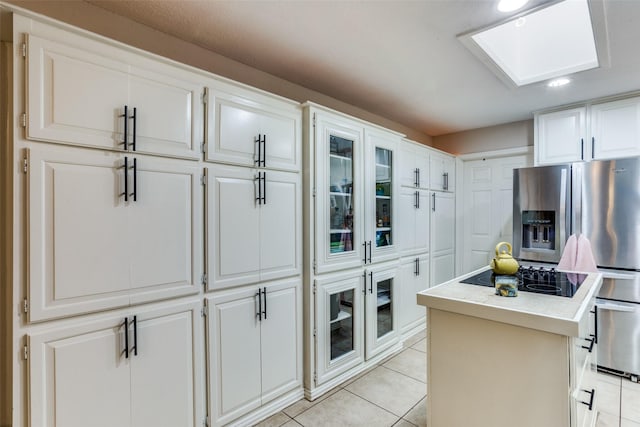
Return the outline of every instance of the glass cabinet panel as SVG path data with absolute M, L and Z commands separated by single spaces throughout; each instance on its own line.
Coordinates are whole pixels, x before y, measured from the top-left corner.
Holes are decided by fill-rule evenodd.
M 392 203 L 392 154 L 392 150 L 376 147 L 375 152 L 375 169 L 376 177 L 375 181 L 376 237 L 375 241 L 376 247 L 387 246 L 393 244 L 392 237 L 391 221 Z
M 392 301 L 393 297 L 392 292 L 393 287 L 392 284 L 393 280 L 391 278 L 377 283 L 377 298 L 376 302 L 377 310 L 376 314 L 377 318 L 377 338 L 381 338 L 388 333 L 394 330 L 392 311 Z
M 354 350 L 354 342 L 353 301 L 354 290 L 349 290 L 336 293 L 330 295 L 330 355 L 332 361 Z
M 353 251 L 354 233 L 353 183 L 354 181 L 353 158 L 354 141 L 336 136 L 330 135 L 329 168 L 330 181 L 329 194 L 329 217 L 330 253 L 340 253 Z

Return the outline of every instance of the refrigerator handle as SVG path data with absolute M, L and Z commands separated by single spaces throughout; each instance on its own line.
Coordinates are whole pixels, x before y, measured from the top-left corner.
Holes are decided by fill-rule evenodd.
M 585 139 L 581 138 L 581 160 L 584 160 L 584 140 Z
M 559 233 L 556 232 L 555 241 L 559 243 L 559 254 L 562 254 L 567 238 L 568 238 L 567 233 L 566 215 L 568 214 L 567 209 L 567 169 L 562 169 L 561 174 L 559 209 L 559 219 L 558 223 L 559 227 Z
M 598 310 L 607 310 L 621 312 L 634 312 L 637 308 L 625 306 L 612 303 L 598 303 L 597 308 L 598 306 Z

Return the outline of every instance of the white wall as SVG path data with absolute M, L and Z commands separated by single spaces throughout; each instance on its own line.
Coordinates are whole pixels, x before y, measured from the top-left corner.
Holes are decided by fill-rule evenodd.
M 522 147 L 533 146 L 534 138 L 533 123 L 533 119 L 528 120 L 499 125 L 433 137 L 433 147 L 457 155 Z

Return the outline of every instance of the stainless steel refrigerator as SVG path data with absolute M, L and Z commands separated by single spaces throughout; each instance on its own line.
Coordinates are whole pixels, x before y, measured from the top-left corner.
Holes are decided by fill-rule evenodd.
M 573 233 L 583 233 L 590 241 L 596 262 L 605 277 L 598 299 L 598 363 L 601 368 L 637 381 L 640 374 L 640 158 L 627 158 L 613 160 L 519 169 L 514 170 L 513 242 L 514 256 L 522 260 L 553 263 L 558 263 L 568 237 Z

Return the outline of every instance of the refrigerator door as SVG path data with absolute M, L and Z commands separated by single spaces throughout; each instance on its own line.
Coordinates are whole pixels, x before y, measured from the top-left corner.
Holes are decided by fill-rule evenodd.
M 597 297 L 605 299 L 640 304 L 640 274 L 634 274 L 631 279 L 626 279 L 604 278 Z
M 571 165 L 552 166 L 515 169 L 513 181 L 514 200 L 513 205 L 513 247 L 514 257 L 523 260 L 550 262 L 559 262 L 566 241 L 570 234 L 571 226 L 571 184 L 572 180 Z
M 598 365 L 602 367 L 612 369 L 622 373 L 636 375 L 640 374 L 640 304 L 622 302 L 597 298 L 596 302 L 598 317 L 597 333 L 598 337 Z
M 640 157 L 604 161 L 593 161 L 584 165 L 582 184 L 582 233 L 590 240 L 596 262 L 599 267 L 605 267 L 638 270 L 640 266 Z

